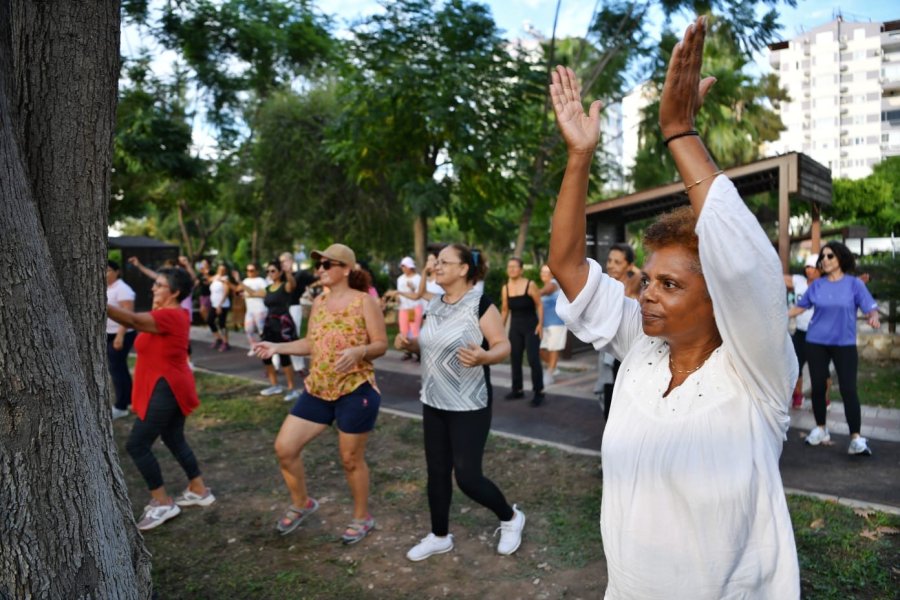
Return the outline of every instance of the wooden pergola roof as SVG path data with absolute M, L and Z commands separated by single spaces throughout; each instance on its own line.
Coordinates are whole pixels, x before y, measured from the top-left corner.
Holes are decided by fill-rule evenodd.
M 813 224 L 812 231 L 813 250 L 818 250 L 820 239 L 819 206 L 832 203 L 832 183 L 830 170 L 805 154 L 793 152 L 725 170 L 725 174 L 732 180 L 742 197 L 777 190 L 779 201 L 779 228 L 778 245 L 779 255 L 786 273 L 789 259 L 790 239 L 788 226 L 790 201 L 803 201 L 812 203 Z M 689 202 L 682 183 L 677 182 L 590 205 L 585 209 L 589 225 L 600 221 L 620 227 L 624 241 L 624 224 L 653 217 Z

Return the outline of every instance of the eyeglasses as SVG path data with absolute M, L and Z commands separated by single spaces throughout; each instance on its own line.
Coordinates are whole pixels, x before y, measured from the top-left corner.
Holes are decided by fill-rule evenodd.
M 266 273 L 272 273 L 270 274 L 278 273 L 278 270 L 274 268 L 268 268 L 267 270 L 266 268 Z
M 823 253 L 823 259 L 827 259 L 830 260 L 835 258 L 835 254 L 831 253 Z
M 455 265 L 463 264 L 462 261 L 446 261 L 441 259 L 437 259 L 434 264 L 438 267 L 442 267 L 446 265 L 452 265 L 457 264 Z
M 164 288 L 171 287 L 166 283 L 162 283 L 158 281 L 154 281 L 152 285 L 153 288 Z
M 335 266 L 345 266 L 345 263 L 328 259 L 317 262 L 316 265 L 316 269 L 329 270 Z

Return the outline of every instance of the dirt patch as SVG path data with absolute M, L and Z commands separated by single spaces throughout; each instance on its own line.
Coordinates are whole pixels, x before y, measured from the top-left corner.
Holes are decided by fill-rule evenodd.
M 367 453 L 371 476 L 371 510 L 378 523 L 376 531 L 361 543 L 350 547 L 340 544 L 340 536 L 350 517 L 350 499 L 337 454 L 337 434 L 330 430 L 313 442 L 304 455 L 310 493 L 321 502 L 321 509 L 292 534 L 280 536 L 273 525 L 290 502 L 273 455 L 272 442 L 289 406 L 277 399 L 255 397 L 237 380 L 199 376 L 198 385 L 204 405 L 188 420 L 187 435 L 218 501 L 209 508 L 186 508 L 182 515 L 144 536 L 153 557 L 153 581 L 160 598 L 547 598 L 601 598 L 606 582 L 599 530 L 600 480 L 596 459 L 494 437 L 488 441 L 484 470 L 528 516 L 523 544 L 512 558 L 496 555 L 496 517 L 455 490 L 450 521 L 456 544 L 454 551 L 413 564 L 404 557 L 407 550 L 430 531 L 420 421 L 382 414 Z M 155 446 L 170 493 L 177 493 L 185 483 L 179 467 L 160 443 Z M 149 499 L 142 481 L 130 460 L 122 460 L 136 514 Z M 127 419 L 114 423 L 121 457 L 125 457 L 124 444 L 131 422 Z

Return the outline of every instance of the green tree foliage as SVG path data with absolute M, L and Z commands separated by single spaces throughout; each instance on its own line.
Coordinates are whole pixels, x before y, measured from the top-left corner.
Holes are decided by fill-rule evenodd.
M 458 208 L 474 204 L 511 202 L 515 190 L 501 185 L 508 150 L 501 143 L 508 119 L 518 103 L 516 75 L 520 74 L 486 7 L 461 0 L 450 0 L 437 9 L 429 0 L 402 0 L 385 5 L 385 13 L 373 16 L 355 27 L 355 34 L 345 47 L 346 61 L 338 96 L 341 107 L 338 119 L 329 136 L 331 151 L 348 169 L 354 180 L 403 214 L 410 213 L 417 221 L 415 247 L 421 259 L 425 245 L 425 219 L 448 210 L 451 193 L 458 195 Z M 471 213 L 460 209 L 460 219 L 470 220 Z
M 149 68 L 150 57 L 142 56 L 125 63 L 125 76 L 120 90 L 114 146 L 112 193 L 110 200 L 109 219 L 114 222 L 125 216 L 144 215 L 149 204 L 172 208 L 184 192 L 184 188 L 203 175 L 205 168 L 204 162 L 190 154 L 192 134 L 184 99 L 184 80 L 177 72 L 172 84 L 167 84 L 154 77 Z
M 697 118 L 696 127 L 715 161 L 723 168 L 749 163 L 760 158 L 760 146 L 763 142 L 775 140 L 783 129 L 780 117 L 772 110 L 788 97 L 778 86 L 774 75 L 756 77 L 748 73 L 751 57 L 744 52 L 737 30 L 737 24 L 722 18 L 712 19 L 707 35 L 704 56 L 703 76 L 716 76 L 716 82 L 711 89 Z M 644 110 L 640 131 L 641 143 L 632 177 L 636 190 L 671 182 L 676 178 L 677 172 L 673 160 L 662 144 L 658 126 L 658 100 L 665 77 L 668 61 L 675 44 L 680 38 L 671 32 L 665 32 L 654 62 L 651 91 L 656 99 Z M 760 39 L 757 33 L 752 39 Z
M 252 150 L 252 164 L 257 176 L 251 188 L 259 201 L 251 205 L 263 215 L 259 222 L 260 248 L 264 255 L 289 247 L 293 239 L 305 239 L 314 244 L 323 245 L 339 240 L 359 250 L 376 248 L 388 254 L 401 253 L 408 249 L 411 237 L 407 228 L 397 228 L 397 223 L 406 223 L 406 216 L 398 208 L 382 202 L 353 183 L 347 173 L 325 149 L 326 127 L 335 120 L 338 108 L 332 89 L 322 86 L 301 95 L 285 90 L 272 94 L 262 106 L 255 121 L 256 141 Z
M 891 157 L 879 164 L 868 177 L 856 180 L 840 179 L 833 180 L 833 204 L 824 210 L 824 216 L 841 224 L 858 224 L 868 226 L 870 236 L 886 236 L 897 232 L 900 221 L 900 157 Z
M 163 45 L 177 52 L 194 74 L 196 82 L 206 91 L 208 120 L 218 128 L 221 144 L 227 148 L 238 140 L 245 117 L 255 112 L 254 106 L 276 89 L 309 72 L 329 56 L 332 46 L 328 19 L 316 13 L 308 0 L 181 0 L 174 2 L 170 0 L 165 6 L 156 33 Z

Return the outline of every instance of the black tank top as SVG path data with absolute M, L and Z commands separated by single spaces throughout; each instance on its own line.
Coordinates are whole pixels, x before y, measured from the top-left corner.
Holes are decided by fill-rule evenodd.
M 272 316 L 279 316 L 288 314 L 291 303 L 291 295 L 285 289 L 284 283 L 280 283 L 276 289 L 271 285 L 266 288 L 266 294 L 264 299 L 264 303 L 268 310 L 268 314 Z
M 536 319 L 537 315 L 536 307 L 533 300 L 528 293 L 530 283 L 529 279 L 526 284 L 525 294 L 514 296 L 509 295 L 509 288 L 507 284 L 507 304 L 513 319 Z

